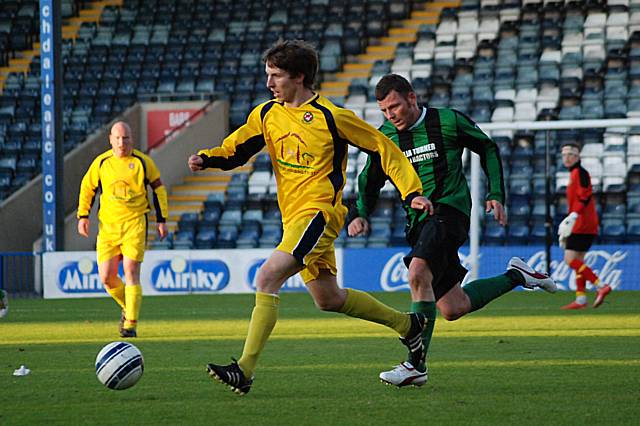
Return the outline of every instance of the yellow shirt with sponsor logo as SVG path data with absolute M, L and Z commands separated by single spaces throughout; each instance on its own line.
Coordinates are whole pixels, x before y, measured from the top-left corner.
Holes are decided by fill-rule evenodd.
M 404 198 L 421 194 L 421 183 L 413 168 L 401 151 L 392 141 L 355 115 L 352 111 L 337 107 L 324 97 L 317 94 L 299 107 L 289 107 L 275 100 L 267 101 L 252 110 L 246 123 L 226 138 L 221 146 L 203 150 L 198 153 L 204 160 L 203 166 L 229 170 L 244 164 L 254 155 L 266 146 L 270 156 L 277 184 L 278 200 L 284 223 L 301 214 L 312 213 L 319 210 L 345 209 L 342 204 L 342 192 L 346 179 L 348 145 L 353 145 L 369 153 L 380 156 L 383 168 Z
M 150 211 L 147 188 L 148 184 L 160 178 L 160 173 L 154 161 L 147 155 L 134 149 L 130 156 L 119 158 L 110 150 L 99 155 L 91 164 L 81 183 L 77 216 L 79 218 L 88 216 L 98 190 L 100 188 L 100 205 L 98 217 L 101 222 L 108 223 L 123 222 L 143 215 Z M 156 207 L 156 212 L 159 217 L 166 218 L 167 212 L 166 200 Z

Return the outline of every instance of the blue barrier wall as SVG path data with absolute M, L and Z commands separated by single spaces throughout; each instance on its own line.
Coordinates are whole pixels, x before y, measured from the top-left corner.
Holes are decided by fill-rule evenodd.
M 343 281 L 345 286 L 366 291 L 408 291 L 408 272 L 401 258 L 410 250 L 406 248 L 390 248 L 376 249 L 369 248 L 365 249 L 343 249 Z M 615 290 L 640 290 L 640 281 L 635 278 L 640 268 L 640 245 L 606 246 L 593 246 L 585 258 L 585 263 L 591 267 L 601 280 L 611 285 Z M 484 278 L 504 273 L 508 260 L 513 256 L 521 257 L 537 270 L 546 271 L 544 247 L 528 246 L 480 247 L 479 277 Z M 563 252 L 559 247 L 552 247 L 551 274 L 561 290 L 575 290 L 575 273 L 562 260 Z M 464 265 L 468 267 L 469 247 L 462 247 L 459 254 Z

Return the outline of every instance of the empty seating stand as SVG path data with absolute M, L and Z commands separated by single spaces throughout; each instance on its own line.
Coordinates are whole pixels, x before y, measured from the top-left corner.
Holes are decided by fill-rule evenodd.
M 63 118 L 65 151 L 71 150 L 89 134 L 139 100 L 220 96 L 229 100 L 231 129 L 242 124 L 251 108 L 271 97 L 265 87 L 261 53 L 277 39 L 303 38 L 314 43 L 320 54 L 320 79 L 339 87 L 345 86 L 342 73 L 355 69 L 357 77 L 348 80 L 346 95 L 326 89 L 331 99 L 348 107 L 376 127 L 383 121 L 372 93 L 380 76 L 392 71 L 410 78 L 421 103 L 459 109 L 480 123 L 560 119 L 640 117 L 640 5 L 635 1 L 552 2 L 540 0 L 462 0 L 456 8 L 449 3 L 438 9 L 439 17 L 421 25 L 412 36 L 386 47 L 389 36 L 401 34 L 406 17 L 424 5 L 414 1 L 388 0 L 304 0 L 284 5 L 275 1 L 237 0 L 202 0 L 190 2 L 188 8 L 179 0 L 124 0 L 121 6 L 105 5 L 97 22 L 83 22 L 74 38 L 63 41 Z M 543 132 L 505 132 L 493 134 L 501 153 L 509 195 L 507 205 L 513 223 L 507 228 L 496 226 L 492 218 L 483 219 L 483 244 L 540 244 L 541 228 L 545 144 L 555 157 L 551 165 L 554 219 L 561 219 L 566 210 L 564 194 L 568 176 L 557 156 L 560 143 L 572 138 L 583 145 L 583 165 L 590 171 L 602 222 L 601 242 L 637 241 L 639 218 L 632 206 L 640 197 L 640 133 L 638 129 L 608 129 Z M 282 235 L 281 222 L 275 202 L 276 184 L 268 154 L 260 153 L 248 171 L 233 175 L 225 190 L 205 201 L 200 210 L 175 218 L 170 238 L 152 245 L 161 248 L 273 247 Z M 0 96 L 0 202 L 40 172 L 41 130 L 40 126 L 39 59 L 36 55 L 26 71 L 7 74 Z M 6 66 L 37 39 L 38 9 L 33 1 L 6 0 L 0 9 L 0 66 Z M 351 247 L 404 245 L 404 217 L 392 186 L 384 187 L 378 209 L 372 217 L 371 235 L 353 240 L 341 234 L 336 244 Z M 367 156 L 350 147 L 344 199 L 352 203 L 357 192 L 356 178 Z M 87 5 L 84 1 L 63 0 L 63 18 L 75 17 Z M 349 68 L 370 46 L 378 55 L 370 62 Z

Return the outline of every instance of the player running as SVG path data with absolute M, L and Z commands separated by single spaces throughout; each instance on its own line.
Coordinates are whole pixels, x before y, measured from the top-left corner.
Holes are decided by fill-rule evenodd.
M 493 211 L 495 219 L 503 226 L 507 224 L 507 216 L 503 206 L 505 196 L 501 161 L 496 144 L 465 115 L 453 109 L 418 107 L 416 95 L 410 83 L 399 75 L 391 74 L 383 77 L 377 85 L 375 93 L 378 104 L 386 119 L 380 129 L 407 157 L 421 179 L 423 192 L 433 203 L 435 214 L 406 209 L 407 218 L 406 235 L 412 251 L 403 259 L 409 270 L 409 282 L 412 302 L 410 311 L 423 313 L 428 319 L 422 338 L 427 352 L 435 324 L 437 307 L 445 319 L 452 321 L 477 310 L 516 287 L 541 288 L 549 292 L 556 292 L 556 286 L 551 278 L 534 270 L 517 256 L 510 260 L 505 274 L 471 282 L 462 287 L 461 283 L 467 272 L 460 262 L 458 251 L 468 237 L 470 222 L 471 198 L 462 166 L 462 152 L 467 148 L 480 155 L 482 167 L 489 182 L 485 205 L 487 213 Z M 359 192 L 356 206 L 350 210 L 348 232 L 352 236 L 368 233 L 369 227 L 367 218 L 373 211 L 387 177 L 377 156 L 370 154 L 366 164 L 358 178 Z M 382 372 L 379 377 L 384 382 L 399 386 L 413 385 L 420 386 L 426 383 L 428 375 L 426 362 L 415 364 L 409 360 L 388 371 Z
M 398 148 L 352 112 L 335 106 L 327 99 L 312 90 L 318 67 L 318 54 L 310 44 L 298 40 L 277 42 L 264 55 L 267 86 L 276 98 L 258 106 L 250 113 L 247 122 L 223 141 L 222 146 L 203 150 L 188 159 L 190 170 L 197 171 L 209 167 L 229 170 L 244 164 L 254 155 L 266 147 L 270 155 L 277 184 L 277 197 L 283 220 L 283 237 L 276 249 L 261 267 L 256 278 L 256 302 L 251 318 L 242 356 L 228 365 L 208 364 L 207 369 L 211 376 L 226 384 L 239 395 L 250 391 L 258 359 L 277 321 L 280 299 L 278 292 L 287 278 L 299 272 L 318 308 L 325 311 L 333 311 L 388 326 L 402 336 L 414 362 L 420 363 L 423 356 L 422 332 L 424 327 L 424 317 L 421 313 L 409 314 L 399 312 L 383 304 L 365 292 L 337 287 L 334 242 L 343 226 L 347 209 L 342 202 L 342 193 L 346 178 L 347 146 L 351 144 L 373 153 L 380 158 L 381 166 L 398 188 L 405 204 L 413 208 L 431 211 L 431 203 L 421 195 L 421 181 Z

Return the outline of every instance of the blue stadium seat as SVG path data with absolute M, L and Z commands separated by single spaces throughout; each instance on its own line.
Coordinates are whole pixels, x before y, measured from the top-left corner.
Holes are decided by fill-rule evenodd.
M 178 222 L 178 231 L 184 231 L 194 233 L 196 232 L 198 221 L 198 214 L 193 212 L 188 212 L 186 213 L 182 213 Z
M 387 247 L 390 242 L 392 232 L 391 231 L 391 227 L 389 223 L 378 222 L 374 225 L 372 225 L 372 229 L 367 239 L 367 247 Z
M 249 220 L 243 222 L 241 231 L 236 241 L 236 247 L 241 248 L 253 248 L 258 247 L 261 233 L 261 227 L 260 222 L 256 221 Z
M 211 229 L 212 228 L 200 229 L 196 235 L 195 240 L 195 249 L 211 249 L 215 247 L 216 243 L 217 236 L 217 232 L 215 228 Z
M 525 196 L 521 196 L 513 195 L 510 200 L 508 212 L 509 217 L 518 220 L 528 220 L 531 213 L 531 208 L 529 202 L 529 198 Z
M 195 231 L 177 231 L 173 237 L 173 248 L 179 250 L 187 250 L 193 248 L 194 244 Z
M 406 239 L 404 222 L 400 221 L 401 222 L 395 222 L 395 224 L 392 228 L 392 230 L 389 243 L 390 243 L 390 246 L 398 246 L 402 247 L 404 246 L 408 246 L 408 243 Z
M 483 238 L 483 244 L 491 246 L 504 245 L 506 238 L 506 232 L 505 228 L 494 222 L 489 222 L 485 227 Z
M 235 248 L 238 237 L 238 230 L 237 226 L 229 225 L 220 225 L 218 231 L 218 238 L 216 244 L 216 248 Z
M 623 221 L 609 221 L 602 224 L 602 230 L 600 238 L 600 242 L 604 244 L 623 244 L 626 239 L 626 230 Z
M 266 247 L 275 247 L 280 241 L 282 237 L 282 228 L 280 224 L 267 224 L 263 223 L 262 233 L 259 240 L 259 247 L 263 248 Z
M 223 211 L 219 221 L 220 226 L 228 225 L 239 226 L 242 222 L 242 210 L 234 208 L 228 208 Z
M 626 235 L 626 242 L 632 244 L 636 244 L 640 243 L 640 221 L 634 221 L 627 224 Z
M 530 231 L 528 225 L 524 222 L 514 222 L 516 223 L 511 223 L 508 227 L 507 237 L 506 241 L 508 245 L 524 245 L 528 244 Z

